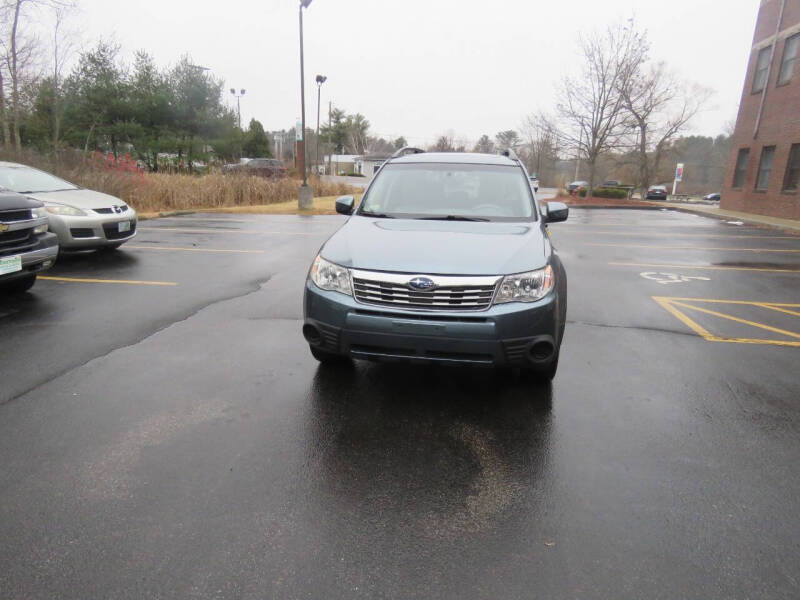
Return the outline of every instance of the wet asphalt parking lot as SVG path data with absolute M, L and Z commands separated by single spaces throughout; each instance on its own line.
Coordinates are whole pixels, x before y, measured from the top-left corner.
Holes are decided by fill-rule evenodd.
M 356 363 L 350 370 L 319 367 L 301 336 L 301 294 L 308 265 L 324 239 L 342 223 L 342 217 L 191 215 L 141 222 L 138 237 L 116 253 L 67 256 L 23 298 L 0 300 L 0 598 L 796 598 L 800 596 L 800 236 L 668 211 L 573 210 L 568 222 L 550 227 L 569 276 L 568 321 L 558 375 L 551 385 L 537 386 L 508 374 L 479 370 Z

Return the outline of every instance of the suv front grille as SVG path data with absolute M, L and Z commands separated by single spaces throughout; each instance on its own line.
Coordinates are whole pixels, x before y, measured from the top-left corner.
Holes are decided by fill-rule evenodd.
M 27 251 L 36 244 L 36 239 L 33 235 L 33 228 L 18 230 L 0 233 L 0 256 L 10 255 L 20 253 Z
M 128 205 L 120 205 L 116 207 L 118 210 L 113 209 L 115 208 L 99 208 L 91 209 L 95 212 L 101 214 L 118 214 L 126 212 L 128 209 Z
M 491 304 L 499 277 L 463 277 L 433 276 L 427 277 L 436 283 L 436 287 L 430 291 L 422 291 L 411 289 L 407 283 L 415 276 L 389 273 L 357 271 L 353 271 L 353 284 L 355 299 L 360 302 L 366 304 L 428 310 L 466 310 L 471 311 L 488 309 Z
M 30 220 L 32 219 L 32 213 L 31 209 L 17 209 L 15 210 L 0 211 L 0 222 L 4 222 L 6 223 Z

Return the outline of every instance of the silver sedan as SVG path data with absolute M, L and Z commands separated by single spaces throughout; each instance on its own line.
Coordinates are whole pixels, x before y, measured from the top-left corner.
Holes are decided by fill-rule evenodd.
M 69 250 L 116 248 L 136 235 L 137 216 L 135 210 L 120 199 L 100 192 L 81 188 L 43 171 L 18 163 L 0 162 L 0 187 L 20 193 L 44 203 L 50 222 L 50 230 L 57 234 L 60 248 Z

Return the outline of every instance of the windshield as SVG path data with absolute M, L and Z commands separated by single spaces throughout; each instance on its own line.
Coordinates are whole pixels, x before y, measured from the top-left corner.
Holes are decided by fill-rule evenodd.
M 42 171 L 28 167 L 0 167 L 0 187 L 19 193 L 27 193 L 46 192 L 78 189 L 77 186 Z
M 370 187 L 362 203 L 359 213 L 366 216 L 377 215 L 386 217 L 459 219 L 470 220 L 531 220 L 536 218 L 531 190 L 522 170 L 517 166 L 471 164 L 449 164 L 416 163 L 412 164 L 389 164 L 383 168 Z

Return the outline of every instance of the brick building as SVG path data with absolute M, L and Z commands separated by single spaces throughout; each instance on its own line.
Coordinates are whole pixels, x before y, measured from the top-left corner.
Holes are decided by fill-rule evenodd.
M 759 12 L 740 106 L 733 138 L 733 144 L 726 177 L 722 192 L 721 208 L 787 218 L 800 219 L 800 87 L 800 0 L 762 0 Z

